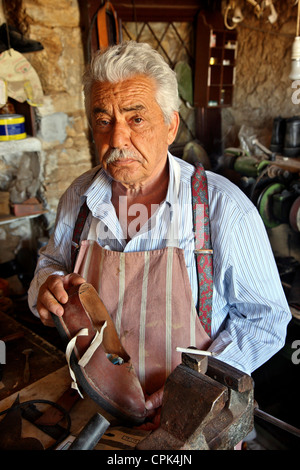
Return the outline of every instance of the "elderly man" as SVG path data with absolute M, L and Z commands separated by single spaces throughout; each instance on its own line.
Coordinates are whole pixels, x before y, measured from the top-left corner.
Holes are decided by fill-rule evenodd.
M 219 359 L 249 374 L 272 356 L 283 346 L 290 315 L 266 232 L 256 208 L 234 184 L 217 174 L 206 172 L 207 184 L 197 190 L 208 194 L 210 232 L 213 255 L 213 291 L 210 328 L 203 322 L 199 313 L 198 278 L 207 274 L 199 274 L 195 257 L 195 238 L 192 203 L 192 180 L 195 170 L 193 166 L 171 155 L 167 149 L 175 139 L 179 124 L 177 83 L 175 75 L 159 54 L 148 45 L 131 41 L 97 53 L 84 77 L 86 108 L 91 126 L 100 164 L 75 180 L 61 198 L 58 209 L 56 227 L 47 247 L 42 249 L 35 275 L 29 291 L 29 306 L 45 325 L 53 325 L 52 314 L 62 317 L 67 300 L 67 287 L 88 281 L 95 287 L 114 322 L 124 348 L 134 360 L 138 376 L 149 399 L 146 403 L 148 409 L 159 406 L 162 394 L 159 390 L 168 375 L 181 360 L 175 346 L 194 346 L 216 352 Z M 74 239 L 80 212 L 81 229 L 78 240 Z M 71 255 L 78 254 L 75 266 Z M 73 251 L 77 243 L 80 251 Z

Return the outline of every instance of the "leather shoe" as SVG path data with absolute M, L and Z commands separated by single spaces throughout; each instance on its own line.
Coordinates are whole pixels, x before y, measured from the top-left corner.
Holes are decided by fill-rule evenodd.
M 6 48 L 2 50 L 7 50 L 11 48 L 21 53 L 36 52 L 44 49 L 43 45 L 38 41 L 30 39 L 25 37 L 18 31 L 13 27 L 4 23 L 0 26 L 0 40 L 5 47 Z
M 145 405 L 145 398 L 142 388 L 130 359 L 121 343 L 112 320 L 94 287 L 87 282 L 78 286 L 72 287 L 68 292 L 68 302 L 64 306 L 64 313 L 62 317 L 52 315 L 55 325 L 62 338 L 68 343 L 66 355 L 73 381 L 72 387 L 77 389 L 81 396 L 81 389 L 100 406 L 112 415 L 124 421 L 135 424 L 141 424 L 145 420 L 147 411 Z

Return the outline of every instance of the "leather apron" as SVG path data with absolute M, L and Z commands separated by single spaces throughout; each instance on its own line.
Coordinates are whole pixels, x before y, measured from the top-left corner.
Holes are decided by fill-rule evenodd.
M 176 346 L 185 347 L 194 346 L 199 349 L 207 349 L 212 341 L 202 326 L 196 311 L 183 251 L 177 246 L 178 220 L 175 212 L 171 222 L 167 246 L 162 249 L 139 252 L 121 252 L 111 251 L 101 247 L 97 241 L 97 227 L 98 219 L 93 218 L 87 240 L 82 240 L 74 270 L 96 289 L 113 321 L 122 344 L 129 356 L 145 393 L 151 394 L 163 386 L 167 377 L 181 362 L 181 353 L 176 351 Z M 175 185 L 175 193 L 179 187 Z M 177 175 L 177 182 L 181 178 Z

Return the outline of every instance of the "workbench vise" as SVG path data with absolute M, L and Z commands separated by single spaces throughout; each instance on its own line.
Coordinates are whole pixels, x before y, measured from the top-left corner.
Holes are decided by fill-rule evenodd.
M 182 353 L 182 362 L 169 376 L 165 385 L 161 413 L 160 426 L 137 445 L 138 450 L 231 450 L 253 429 L 254 400 L 253 396 L 254 388 L 252 378 L 246 374 L 212 356 L 201 356 L 190 353 Z

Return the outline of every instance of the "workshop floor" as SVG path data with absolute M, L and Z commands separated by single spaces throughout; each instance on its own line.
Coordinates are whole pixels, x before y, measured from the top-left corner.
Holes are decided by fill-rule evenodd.
M 299 428 L 300 419 L 299 404 L 299 386 L 298 382 L 299 372 L 297 366 L 292 363 L 289 355 L 290 345 L 293 338 L 300 338 L 300 320 L 293 320 L 289 326 L 286 347 L 282 350 L 253 374 L 255 385 L 255 397 L 261 409 L 270 414 L 294 426 Z M 292 450 L 298 448 L 300 443 L 299 438 L 255 417 L 254 425 L 254 429 L 246 439 L 243 446 L 243 450 Z M 64 346 L 59 337 L 55 328 L 45 327 L 28 309 L 26 296 L 13 300 L 14 307 L 10 314 L 17 321 L 45 340 L 59 350 L 64 352 Z

